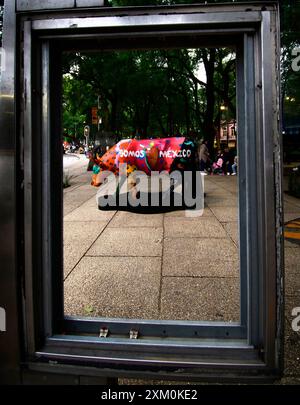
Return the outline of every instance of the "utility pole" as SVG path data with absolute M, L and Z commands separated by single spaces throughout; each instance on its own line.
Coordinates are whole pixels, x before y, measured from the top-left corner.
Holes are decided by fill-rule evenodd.
M 88 125 L 87 124 L 84 128 L 84 136 L 86 140 L 86 145 L 88 148 L 89 144 L 89 140 L 90 130 L 90 126 Z

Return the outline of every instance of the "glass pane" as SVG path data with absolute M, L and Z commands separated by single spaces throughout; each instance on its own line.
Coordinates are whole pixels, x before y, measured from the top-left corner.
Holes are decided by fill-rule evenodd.
M 236 54 L 231 48 L 203 49 L 169 49 L 141 51 L 118 51 L 65 54 L 63 81 L 64 207 L 64 266 L 65 314 L 71 315 L 119 318 L 220 321 L 238 322 L 240 312 L 238 233 L 238 172 L 236 106 Z M 141 200 L 142 196 L 156 193 L 161 197 L 169 192 L 189 194 L 184 184 L 192 185 L 192 194 L 204 191 L 204 211 L 200 205 L 187 210 L 187 206 L 176 206 L 172 197 L 167 205 L 144 207 L 105 205 L 99 203 L 112 196 L 122 195 L 123 189 L 115 183 L 105 183 L 104 171 L 113 174 L 113 179 L 128 178 L 128 194 L 132 202 Z M 171 183 L 148 183 L 160 171 L 164 171 Z M 177 178 L 169 179 L 168 175 L 175 171 L 182 175 L 182 184 Z M 138 171 L 146 174 L 146 183 L 137 180 Z M 186 180 L 187 172 L 193 173 L 190 182 Z M 122 170 L 122 164 L 126 164 L 126 174 Z

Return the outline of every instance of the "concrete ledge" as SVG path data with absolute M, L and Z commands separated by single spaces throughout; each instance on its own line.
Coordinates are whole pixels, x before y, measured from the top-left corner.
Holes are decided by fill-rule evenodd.
M 54 0 L 41 2 L 41 0 L 17 0 L 16 3 L 16 7 L 17 11 L 27 11 L 40 10 L 53 9 L 74 8 L 75 6 L 75 0 Z
M 104 6 L 104 0 L 76 0 L 75 2 L 77 7 L 91 7 Z
M 46 1 L 36 0 L 16 0 L 16 11 L 33 11 L 38 10 L 57 9 L 74 8 L 79 7 L 77 8 L 88 7 L 100 7 L 104 6 L 104 0 L 51 0 Z

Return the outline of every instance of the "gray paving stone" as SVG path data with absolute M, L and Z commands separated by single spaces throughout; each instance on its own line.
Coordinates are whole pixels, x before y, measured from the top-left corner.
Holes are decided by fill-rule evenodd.
M 215 262 L 207 261 L 203 261 L 199 262 L 196 257 L 189 259 L 188 255 L 181 255 L 176 257 L 176 262 L 172 264 L 172 258 L 168 257 L 164 257 L 163 262 L 163 276 L 176 276 L 180 277 L 189 276 L 194 276 L 206 278 L 215 277 L 223 278 L 232 277 L 239 277 L 239 261 L 213 261 Z
M 300 245 L 298 243 L 292 242 L 286 239 L 284 241 L 284 247 L 287 248 L 296 248 Z
M 76 264 L 86 252 L 97 238 L 103 230 L 107 223 L 108 222 L 64 222 L 64 274 L 66 277 Z
M 82 205 L 82 204 L 86 202 L 90 199 L 95 195 L 97 190 L 96 190 L 89 185 L 85 185 L 75 184 L 74 186 L 66 189 L 64 189 L 63 200 L 64 212 L 64 216 L 68 215 L 71 212 Z
M 286 193 L 284 193 L 283 198 L 284 196 L 284 201 L 286 201 L 286 202 L 294 204 L 299 206 L 300 209 L 300 198 L 295 197 Z
M 295 297 L 295 300 L 299 299 L 299 301 L 298 303 L 300 307 L 300 272 L 299 268 L 298 270 L 294 268 L 290 269 L 286 266 L 285 277 L 285 296 L 288 296 Z
M 164 221 L 165 236 L 169 238 L 187 238 L 202 237 L 223 238 L 227 236 L 226 232 L 220 223 L 215 218 L 211 217 L 199 217 L 197 218 L 165 218 Z
M 212 278 L 208 279 L 181 277 L 164 277 L 162 285 L 161 306 L 161 318 L 165 319 L 217 321 L 239 322 L 239 284 L 237 279 L 216 279 Z
M 121 213 L 98 211 L 95 197 L 98 189 L 89 186 L 90 172 L 75 178 L 71 187 L 64 190 L 65 226 L 65 275 L 68 275 L 65 285 L 66 314 L 77 315 L 150 319 L 239 320 L 239 267 L 238 250 L 229 237 L 215 238 L 209 236 L 210 227 L 204 239 L 198 225 L 191 227 L 194 219 L 186 219 L 184 211 L 176 211 L 161 215 L 144 215 Z M 300 246 L 287 241 L 285 245 L 286 301 L 285 311 L 286 321 L 285 348 L 285 378 L 290 379 L 299 376 L 300 362 L 299 334 L 291 330 L 292 317 L 291 312 L 293 308 L 300 305 L 299 281 L 300 261 Z M 220 221 L 230 237 L 237 243 L 237 178 L 226 176 L 205 176 L 205 209 L 202 219 L 196 219 L 199 223 L 215 223 L 215 217 Z M 285 194 L 285 223 L 300 216 L 300 200 Z M 162 267 L 163 271 L 161 280 L 161 262 L 163 231 L 162 226 L 162 217 L 166 227 L 166 237 L 164 243 Z M 159 314 L 159 287 L 162 282 L 161 314 Z M 96 242 L 88 252 L 92 257 L 82 256 L 97 238 Z M 108 229 L 97 239 L 102 230 L 111 219 Z M 158 257 L 120 257 L 127 256 L 160 256 Z M 186 238 L 177 238 L 179 232 Z M 138 224 L 134 218 L 139 218 Z
M 209 181 L 205 181 L 207 180 L 205 178 L 204 188 L 205 186 L 205 192 L 212 192 L 218 190 L 219 186 Z
M 228 222 L 223 224 L 226 232 L 227 232 L 230 237 L 234 242 L 238 247 L 239 241 L 239 235 L 238 226 L 238 222 Z
M 238 276 L 239 260 L 238 255 L 238 251 L 233 242 L 228 239 L 195 239 L 191 240 L 178 238 L 165 239 L 164 243 L 163 260 L 163 275 L 190 276 L 195 276 L 210 277 L 214 276 L 219 277 L 227 277 Z
M 205 199 L 205 203 L 206 203 L 208 207 L 237 207 L 238 205 L 238 199 L 235 197 L 234 196 L 230 198 L 216 195 L 213 195 L 206 198 Z
M 72 169 L 71 177 L 69 179 L 69 187 L 63 189 L 64 194 L 68 194 L 73 193 L 75 189 L 79 187 L 83 187 L 91 193 L 96 193 L 98 189 L 96 187 L 92 187 L 90 183 L 91 183 L 91 172 L 84 172 L 84 174 L 78 175 L 75 172 L 75 175 Z M 65 170 L 63 175 L 67 175 L 71 176 L 69 170 Z
M 187 218 L 190 212 L 192 213 L 195 211 L 183 210 L 176 210 L 178 211 L 174 211 L 166 213 L 164 215 L 165 218 L 173 217 L 186 218 Z M 205 206 L 202 216 L 203 217 L 209 217 L 213 216 L 213 214 L 211 210 L 209 208 Z
M 94 256 L 161 256 L 162 250 L 163 228 L 140 228 L 106 228 L 105 230 L 88 252 L 87 255 Z
M 287 213 L 298 213 L 300 216 L 300 208 L 299 206 L 295 204 L 290 202 L 284 201 L 284 212 Z
M 84 203 L 78 208 L 73 211 L 64 217 L 64 221 L 80 221 L 84 222 L 105 221 L 110 220 L 114 215 L 116 211 L 102 211 L 98 209 L 95 196 L 94 196 Z
M 68 197 L 71 193 L 72 199 L 76 200 L 78 197 L 78 193 L 83 193 L 90 198 L 97 193 L 98 189 L 96 187 L 92 187 L 89 183 L 87 185 L 86 177 L 84 176 L 79 176 L 81 177 L 77 177 L 74 181 L 74 184 L 71 184 L 71 186 L 63 190 L 64 197 Z M 89 178 L 92 174 L 88 174 Z
M 284 223 L 286 223 L 295 219 L 296 219 L 300 218 L 300 212 L 288 213 L 285 212 L 284 215 Z
M 158 319 L 158 302 L 160 282 L 161 258 L 107 257 L 84 257 L 64 283 L 65 300 L 65 313 L 68 315 L 110 317 L 123 318 L 154 319 Z
M 161 227 L 163 226 L 163 214 L 139 214 L 128 212 L 120 212 L 119 210 L 110 223 L 109 227 Z
M 299 278 L 300 276 L 300 246 L 295 244 L 293 248 L 285 248 L 285 265 L 287 269 L 291 270 L 295 270 L 299 271 Z
M 238 211 L 237 207 L 210 207 L 212 211 L 217 218 L 220 222 L 228 222 L 237 221 L 238 219 Z
M 225 198 L 232 197 L 232 194 L 226 190 L 221 188 L 217 188 L 210 191 L 205 189 L 206 197 L 206 198 L 211 197 L 220 197 Z
M 300 377 L 300 332 L 296 332 L 292 329 L 291 320 L 287 318 L 285 325 L 284 348 L 284 376 L 287 377 L 291 376 L 296 377 L 296 376 Z
M 300 307 L 300 249 L 299 245 L 294 244 L 294 248 L 285 248 L 285 297 L 294 297 L 295 301 L 299 301 L 298 303 Z
M 292 314 L 293 309 L 296 308 L 300 307 L 300 294 L 295 294 L 295 293 L 291 295 L 287 294 L 285 294 L 285 309 L 284 307 L 285 316 L 288 322 L 291 324 L 294 318 Z

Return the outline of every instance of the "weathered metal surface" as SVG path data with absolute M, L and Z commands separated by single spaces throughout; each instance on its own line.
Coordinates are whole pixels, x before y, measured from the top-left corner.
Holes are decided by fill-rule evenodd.
M 18 11 L 31 11 L 38 10 L 55 9 L 70 8 L 74 8 L 75 6 L 75 0 L 48 0 L 44 1 L 36 0 L 17 0 L 16 5 L 17 12 Z
M 16 208 L 17 197 L 22 194 L 23 186 L 16 172 L 22 160 L 16 158 L 16 152 L 24 147 L 16 142 L 23 130 L 28 143 L 24 145 L 25 157 L 25 187 L 27 195 L 35 179 L 31 179 L 32 162 L 30 149 L 33 135 L 29 104 L 33 90 L 30 79 L 36 76 L 30 67 L 37 65 L 30 52 L 31 30 L 50 30 L 54 37 L 57 29 L 64 29 L 70 37 L 76 27 L 76 35 L 94 33 L 93 28 L 109 29 L 117 36 L 122 29 L 132 32 L 140 27 L 147 31 L 171 30 L 175 34 L 190 27 L 199 29 L 244 28 L 244 67 L 252 84 L 244 83 L 244 93 L 251 90 L 253 95 L 245 97 L 244 109 L 247 113 L 239 122 L 239 128 L 246 127 L 244 134 L 250 148 L 257 147 L 258 159 L 250 161 L 256 150 L 252 151 L 247 158 L 249 167 L 254 163 L 256 178 L 245 177 L 248 195 L 246 219 L 248 243 L 247 263 L 251 262 L 250 271 L 246 276 L 251 276 L 250 284 L 247 278 L 244 284 L 250 287 L 251 310 L 241 318 L 249 323 L 248 342 L 241 336 L 224 349 L 220 336 L 208 345 L 204 342 L 201 348 L 185 345 L 185 335 L 177 344 L 172 343 L 160 353 L 159 344 L 148 344 L 147 348 L 152 350 L 146 359 L 141 342 L 147 345 L 143 339 L 127 343 L 101 339 L 101 348 L 98 337 L 95 342 L 87 338 L 60 336 L 48 340 L 44 348 L 39 348 L 39 356 L 52 359 L 71 359 L 80 364 L 80 353 L 85 361 L 97 362 L 110 359 L 112 366 L 118 357 L 108 350 L 118 345 L 118 356 L 120 352 L 127 367 L 143 364 L 189 367 L 194 364 L 194 357 L 189 361 L 183 357 L 192 350 L 199 356 L 198 367 L 212 368 L 211 362 L 202 360 L 212 355 L 215 365 L 219 361 L 240 375 L 251 368 L 255 372 L 268 368 L 272 371 L 280 369 L 281 324 L 275 320 L 276 296 L 276 267 L 278 288 L 277 305 L 277 321 L 282 315 L 282 222 L 281 181 L 280 177 L 281 163 L 278 92 L 278 44 L 275 37 L 278 33 L 276 7 L 271 3 L 236 4 L 174 7 L 143 7 L 145 13 L 138 9 L 97 9 L 104 2 L 93 0 L 63 0 L 59 1 L 17 0 L 17 12 L 26 12 L 33 20 L 26 23 L 24 58 L 26 62 L 25 75 L 20 65 L 15 64 L 17 51 L 22 55 L 15 37 L 15 10 L 13 2 L 6 2 L 6 18 L 4 24 L 4 45 L 6 52 L 7 69 L 3 75 L 1 99 L 0 178 L 0 233 L 6 236 L 0 247 L 2 257 L 0 279 L 0 306 L 6 310 L 7 320 L 7 331 L 0 335 L 0 361 L 9 382 L 19 382 L 19 349 L 23 343 L 19 336 L 18 326 L 22 317 L 22 309 L 16 303 L 21 301 L 21 291 L 23 256 L 17 257 L 17 226 L 25 222 L 28 241 L 32 239 L 30 222 L 36 214 L 34 210 L 28 212 L 36 202 L 27 199 L 27 217 L 22 217 L 23 201 L 19 198 L 18 215 Z M 32 295 L 35 275 L 30 273 L 25 277 L 27 310 L 32 314 L 25 319 L 27 350 L 33 354 L 35 342 L 33 335 L 38 329 L 33 315 Z M 23 123 L 16 129 L 15 125 L 17 114 L 23 107 L 25 112 Z M 30 271 L 31 254 L 39 257 L 40 251 L 27 251 L 26 272 Z M 252 115 L 257 120 L 255 126 L 245 122 L 245 118 Z M 22 86 L 24 75 L 24 94 L 15 81 L 16 74 Z M 17 103 L 15 97 L 17 91 L 25 101 Z M 268 202 L 276 197 L 276 206 L 269 207 Z M 49 123 L 44 109 L 44 130 Z M 49 310 L 48 319 L 50 324 L 55 317 Z M 43 176 L 47 177 L 48 170 L 45 165 Z M 278 341 L 274 344 L 276 325 Z M 256 358 L 263 352 L 265 359 Z M 48 277 L 54 276 L 48 268 Z M 41 12 L 35 20 L 36 10 Z M 152 329 L 158 325 L 148 323 Z M 255 27 L 256 33 L 248 33 Z M 256 68 L 253 77 L 250 70 Z M 255 207 L 261 210 L 257 215 Z M 95 11 L 87 9 L 95 6 Z M 78 12 L 81 7 L 87 10 Z M 178 357 L 172 359 L 174 352 Z M 43 260 L 44 266 L 49 262 Z M 4 377 L 0 374 L 1 383 Z
M 91 7 L 104 6 L 104 0 L 76 0 L 76 7 Z
M 202 28 L 212 25 L 223 25 L 230 24 L 234 26 L 238 24 L 246 24 L 250 22 L 255 23 L 259 23 L 261 20 L 261 16 L 259 12 L 248 12 L 247 14 L 240 12 L 236 12 L 234 15 L 234 19 L 231 12 L 223 12 L 218 14 L 210 13 L 200 13 L 177 15 L 179 14 L 149 15 L 133 15 L 109 17 L 89 18 L 67 18 L 55 19 L 37 20 L 33 22 L 33 29 L 45 29 L 50 30 L 76 28 L 92 28 L 96 27 L 105 28 L 131 27 L 133 28 L 149 26 L 176 26 L 176 30 L 184 26 L 189 26 L 197 24 L 202 25 Z
M 0 332 L 0 384 L 8 382 L 13 383 L 19 383 L 19 356 L 20 352 L 19 329 L 20 310 L 18 306 L 18 296 L 19 292 L 17 270 L 17 231 L 16 227 L 17 207 L 17 197 L 22 186 L 21 180 L 16 177 L 16 156 L 17 150 L 15 121 L 16 121 L 15 98 L 16 91 L 15 86 L 15 51 L 16 37 L 15 30 L 16 22 L 14 6 L 13 2 L 5 1 L 3 47 L 5 51 L 5 65 L 2 70 L 0 100 L 0 241 L 0 255 L 1 259 L 0 268 L 0 306 L 6 311 L 6 331 Z
M 48 10 L 59 9 L 64 9 L 88 7 L 100 7 L 104 6 L 104 0 L 48 0 L 44 1 L 38 0 L 17 0 L 16 7 L 17 11 L 26 11 L 43 10 L 50 9 Z

